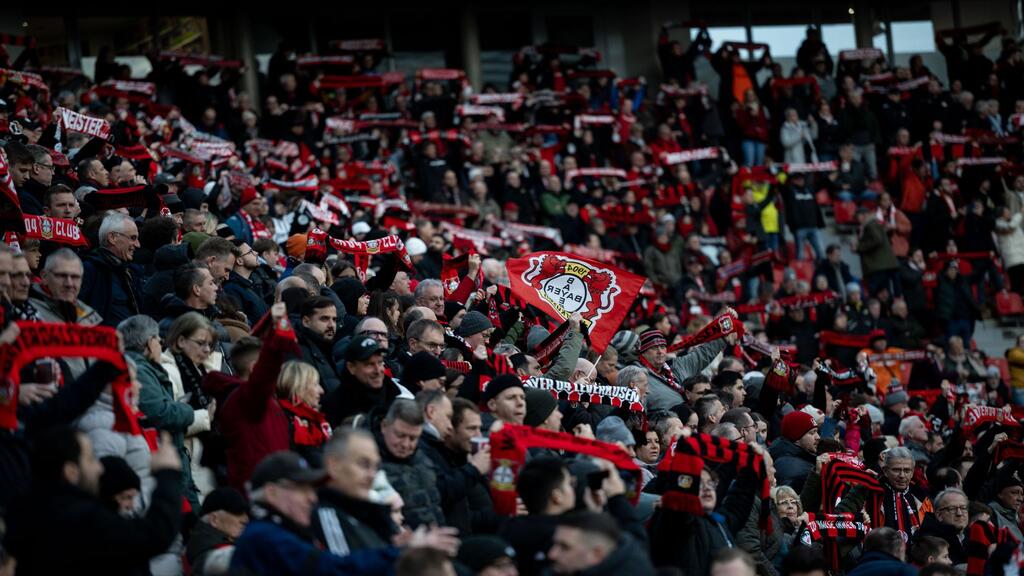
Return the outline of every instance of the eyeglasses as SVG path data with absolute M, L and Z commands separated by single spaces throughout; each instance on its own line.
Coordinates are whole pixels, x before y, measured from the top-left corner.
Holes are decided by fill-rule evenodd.
M 955 513 L 965 514 L 969 511 L 967 506 L 947 506 L 938 509 L 939 512 L 951 511 Z
M 212 350 L 213 346 L 209 341 L 200 340 L 189 338 L 185 339 L 189 341 L 201 348 L 201 349 Z
M 781 500 L 777 502 L 777 506 L 794 506 L 794 507 L 798 506 L 799 502 L 796 500 L 790 499 L 788 500 Z
M 444 342 L 430 342 L 423 340 L 413 338 L 422 344 L 425 347 L 432 350 L 442 350 L 444 347 Z
M 358 334 L 361 336 L 367 336 L 372 338 L 381 339 L 387 339 L 389 335 L 388 332 L 367 330 L 368 331 L 363 331 Z
M 52 171 L 54 170 L 54 165 L 52 164 L 48 164 L 36 162 L 35 161 L 34 165 L 43 167 L 48 169 Z

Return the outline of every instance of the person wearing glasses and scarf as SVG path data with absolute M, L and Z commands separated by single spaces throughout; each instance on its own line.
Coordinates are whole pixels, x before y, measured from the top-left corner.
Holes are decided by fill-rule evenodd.
M 221 364 L 220 352 L 215 350 L 216 331 L 210 322 L 197 312 L 189 312 L 181 316 L 172 323 L 165 339 L 167 346 L 161 357 L 161 365 L 167 373 L 173 386 L 175 400 L 186 403 L 195 410 L 195 420 L 186 432 L 185 445 L 189 453 L 193 479 L 200 494 L 206 495 L 216 487 L 212 471 L 201 466 L 203 447 L 199 434 L 210 431 L 217 403 L 202 390 L 202 381 L 207 372 L 218 370 Z

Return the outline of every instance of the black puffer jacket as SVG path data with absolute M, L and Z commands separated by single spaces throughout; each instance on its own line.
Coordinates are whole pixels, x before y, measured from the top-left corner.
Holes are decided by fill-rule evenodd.
M 769 451 L 774 461 L 778 484 L 790 486 L 798 493 L 803 489 L 804 482 L 809 474 L 815 470 L 815 455 L 800 447 L 788 439 L 780 437 L 773 442 Z
M 441 507 L 441 495 L 438 488 L 438 479 L 430 460 L 423 450 L 417 449 L 413 455 L 407 458 L 400 458 L 391 453 L 388 449 L 381 432 L 377 430 L 375 434 L 382 457 L 382 468 L 393 488 L 401 495 L 404 502 L 403 512 L 405 520 L 409 527 L 414 529 L 420 526 L 445 525 L 444 514 Z

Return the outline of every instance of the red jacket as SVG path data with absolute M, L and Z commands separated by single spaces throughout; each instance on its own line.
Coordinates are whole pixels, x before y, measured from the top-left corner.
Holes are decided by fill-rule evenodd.
M 216 419 L 227 446 L 226 450 L 229 485 L 245 493 L 244 488 L 257 464 L 266 456 L 274 452 L 290 449 L 290 436 L 287 416 L 278 403 L 276 397 L 277 378 L 284 361 L 291 355 L 299 355 L 299 350 L 293 332 L 273 332 L 265 339 L 260 354 L 249 379 L 232 392 L 216 414 Z

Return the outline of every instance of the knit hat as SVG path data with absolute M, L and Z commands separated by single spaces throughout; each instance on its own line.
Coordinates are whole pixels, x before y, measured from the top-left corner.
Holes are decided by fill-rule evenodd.
M 796 410 L 784 416 L 781 425 L 781 432 L 783 437 L 792 442 L 796 442 L 808 432 L 816 427 L 813 417 L 809 414 L 800 410 Z
M 884 413 L 877 407 L 871 404 L 865 404 L 868 414 L 870 419 L 873 424 L 882 424 L 884 421 Z
M 1021 476 L 1019 466 L 1011 465 L 999 469 L 996 476 L 994 492 L 997 494 L 1006 488 L 1017 486 L 1024 486 L 1024 481 Z
M 197 252 L 200 245 L 205 241 L 211 237 L 205 233 L 192 231 L 194 232 L 189 232 L 183 235 L 182 241 L 190 245 L 193 253 Z
M 634 446 L 636 442 L 632 434 L 626 426 L 623 420 L 617 416 L 608 416 L 601 421 L 598 425 L 595 434 L 598 440 L 610 443 L 620 442 L 625 446 Z
M 448 301 L 446 300 L 444 304 L 444 312 L 445 318 L 449 320 L 449 323 L 455 317 L 460 310 L 464 308 L 464 305 L 458 302 L 454 301 Z
M 505 374 L 492 379 L 487 385 L 481 397 L 481 404 L 486 405 L 490 400 L 495 398 L 508 388 L 523 388 L 522 381 L 516 376 L 509 374 Z
M 888 408 L 901 403 L 905 403 L 909 401 L 909 397 L 907 393 L 901 389 L 897 388 L 898 389 L 890 390 L 889 393 L 885 396 L 884 407 Z
M 220 511 L 224 511 L 230 514 L 237 516 L 248 513 L 249 508 L 246 500 L 239 491 L 234 488 L 225 486 L 217 488 L 208 494 L 204 500 L 201 509 L 200 516 L 205 516 L 213 512 Z
M 255 187 L 250 186 L 243 189 L 240 196 L 239 206 L 243 207 L 252 202 L 258 199 L 259 195 Z
M 406 248 L 408 255 L 412 257 L 422 255 L 427 252 L 427 246 L 419 237 L 410 237 L 405 243 Z
M 525 388 L 526 407 L 526 413 L 524 419 L 524 424 L 528 426 L 535 427 L 540 425 L 550 416 L 557 407 L 557 401 L 553 395 L 548 391 L 534 388 Z
M 628 354 L 635 351 L 640 338 L 635 332 L 628 330 L 619 330 L 613 337 L 610 343 L 618 351 L 620 356 Z
M 457 333 L 460 337 L 465 337 L 477 334 L 493 328 L 493 325 L 486 315 L 474 310 L 468 312 L 463 318 Z
M 117 494 L 130 489 L 141 490 L 141 481 L 138 475 L 124 459 L 116 456 L 107 456 L 100 459 L 104 467 L 104 471 L 100 478 L 100 498 L 105 501 L 112 501 Z
M 287 255 L 295 258 L 302 259 L 305 253 L 307 244 L 307 234 L 295 234 L 288 238 L 285 244 L 285 250 Z
M 659 346 L 667 346 L 667 342 L 663 333 L 659 330 L 655 329 L 645 331 L 641 334 L 639 339 L 640 343 L 639 351 L 642 353 L 652 348 Z
M 363 221 L 357 221 L 352 226 L 352 235 L 360 235 L 369 233 L 371 230 L 371 226 L 367 223 Z
M 529 330 L 527 337 L 527 352 L 533 352 L 539 347 L 550 334 L 548 330 L 539 325 L 534 325 Z
M 505 540 L 497 536 L 487 535 L 477 535 L 464 538 L 459 547 L 457 562 L 467 568 L 474 574 L 480 573 L 500 560 L 507 557 L 512 559 L 516 557 L 515 549 Z
M 402 371 L 401 384 L 410 388 L 420 389 L 418 383 L 423 381 L 442 377 L 446 375 L 446 371 L 444 366 L 438 358 L 429 352 L 425 351 L 421 351 L 412 355 L 407 361 Z

